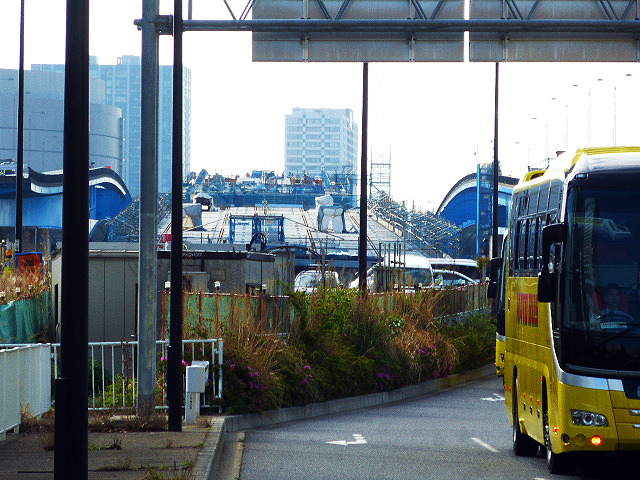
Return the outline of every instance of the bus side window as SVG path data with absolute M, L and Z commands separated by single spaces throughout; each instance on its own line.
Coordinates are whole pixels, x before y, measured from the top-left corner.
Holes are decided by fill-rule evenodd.
M 512 271 L 518 271 L 520 267 L 519 257 L 520 243 L 520 238 L 521 222 L 517 220 L 516 226 L 516 230 L 515 237 L 513 242 L 514 248 L 513 247 L 512 258 L 514 263 Z
M 549 208 L 549 198 L 550 186 L 548 182 L 540 187 L 539 201 L 538 212 L 546 212 Z
M 559 210 L 559 202 L 561 199 L 561 191 L 562 185 L 560 181 L 556 181 L 551 184 L 550 188 L 549 201 L 549 210 L 550 210 L 555 212 Z
M 524 216 L 527 214 L 528 210 L 528 203 L 529 201 L 528 192 L 523 192 L 521 199 L 519 213 L 519 217 Z
M 525 250 L 526 260 L 526 264 L 525 269 L 529 270 L 533 268 L 533 245 L 532 238 L 533 240 L 532 231 L 532 220 L 527 218 L 526 223 L 525 231 L 526 237 L 526 246 Z
M 547 224 L 548 224 L 546 220 L 547 216 L 543 214 L 543 215 L 540 216 L 540 223 L 538 233 L 538 268 L 542 268 L 542 231 Z
M 524 219 L 519 222 L 521 225 L 520 229 L 521 231 L 520 248 L 518 254 L 519 264 L 521 269 L 526 270 L 527 268 L 527 262 L 528 231 L 528 223 Z
M 514 232 L 520 231 L 517 228 L 518 211 L 520 199 L 520 194 L 514 194 L 512 202 L 511 211 L 510 225 L 509 229 L 512 234 L 511 240 L 509 243 L 509 267 L 512 272 L 517 269 L 517 254 L 518 234 Z
M 530 233 L 533 237 L 533 267 L 536 271 L 540 267 L 539 257 L 540 249 L 538 241 L 540 237 L 540 219 L 539 215 L 536 219 L 536 228 Z
M 538 187 L 537 187 L 531 191 L 528 210 L 528 215 L 533 215 L 537 214 L 538 209 L 538 205 L 539 193 Z

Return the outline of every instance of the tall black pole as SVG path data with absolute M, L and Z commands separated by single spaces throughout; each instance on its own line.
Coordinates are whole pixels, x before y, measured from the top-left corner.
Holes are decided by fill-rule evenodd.
M 183 91 L 182 24 L 182 0 L 174 0 L 174 24 L 173 28 L 174 42 L 173 87 L 173 127 L 172 150 L 172 214 L 171 233 L 172 237 L 171 246 L 171 295 L 170 318 L 170 340 L 168 354 L 168 396 L 169 410 L 168 427 L 170 431 L 181 431 L 182 423 L 182 380 L 181 376 L 182 326 L 182 244 L 182 189 L 183 167 L 183 140 L 182 121 L 183 113 L 182 102 Z
M 361 158 L 360 181 L 361 188 L 360 193 L 360 220 L 359 243 L 359 287 L 361 291 L 366 291 L 367 253 L 367 170 L 367 144 L 368 122 L 368 63 L 363 63 L 363 91 L 362 114 L 362 135 Z
M 18 105 L 17 128 L 17 149 L 16 182 L 16 197 L 15 240 L 16 241 L 15 252 L 22 252 L 23 209 L 23 175 L 24 141 L 24 18 L 25 0 L 21 0 L 20 22 L 19 57 Z
M 493 237 L 491 257 L 496 257 L 500 255 L 499 251 L 500 247 L 498 239 L 498 194 L 499 172 L 498 142 L 499 106 L 499 62 L 496 62 L 495 67 L 495 87 L 494 128 L 494 149 L 493 172 L 493 213 L 492 238 Z
M 66 19 L 66 61 L 65 66 L 63 184 L 63 246 L 61 295 L 62 299 L 61 346 L 61 379 L 56 382 L 56 405 L 54 479 L 88 479 L 88 385 L 87 381 L 88 363 L 88 280 L 89 158 L 89 0 L 67 0 Z

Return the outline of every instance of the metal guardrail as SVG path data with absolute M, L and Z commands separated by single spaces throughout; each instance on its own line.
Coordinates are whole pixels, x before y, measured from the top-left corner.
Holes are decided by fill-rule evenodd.
M 123 342 L 89 342 L 89 410 L 104 410 L 135 407 L 137 395 L 137 341 Z M 223 339 L 204 339 L 202 340 L 183 340 L 182 349 L 183 365 L 187 365 L 195 360 L 209 360 L 209 375 L 210 395 L 206 395 L 201 407 L 212 407 L 213 405 L 206 402 L 207 397 L 216 400 L 222 399 L 222 389 Z M 166 363 L 169 340 L 160 340 L 155 342 L 158 355 L 156 409 L 167 408 L 166 399 Z M 60 344 L 49 344 L 51 351 L 51 359 L 53 371 L 53 378 L 58 378 L 59 370 L 58 364 Z M 0 345 L 0 348 L 24 347 L 31 345 Z M 4 375 L 0 370 L 0 378 Z

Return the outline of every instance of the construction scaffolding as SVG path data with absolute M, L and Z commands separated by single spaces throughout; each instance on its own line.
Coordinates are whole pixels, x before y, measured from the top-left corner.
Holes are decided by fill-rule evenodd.
M 369 198 L 374 199 L 378 199 L 383 194 L 390 196 L 391 176 L 391 155 L 389 155 L 389 159 L 386 160 L 381 154 L 377 160 L 371 160 L 371 164 L 369 188 Z

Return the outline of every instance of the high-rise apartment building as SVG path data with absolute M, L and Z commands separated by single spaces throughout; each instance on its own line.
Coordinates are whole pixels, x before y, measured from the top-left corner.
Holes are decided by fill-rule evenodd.
M 141 157 L 140 150 L 141 128 L 140 106 L 141 82 L 141 61 L 139 56 L 123 56 L 118 58 L 117 65 L 98 65 L 96 57 L 91 57 L 90 66 L 90 77 L 101 79 L 105 85 L 105 100 L 108 105 L 112 105 L 121 109 L 124 126 L 124 159 L 123 178 L 133 198 L 140 194 Z M 159 71 L 158 138 L 158 192 L 167 193 L 171 191 L 172 135 L 172 87 L 173 67 L 161 65 Z M 184 155 L 183 172 L 185 177 L 190 173 L 190 139 L 191 73 L 189 68 L 183 68 L 183 149 Z M 64 65 L 32 65 L 32 70 L 54 71 L 64 73 Z
M 294 108 L 291 115 L 286 115 L 286 135 L 285 174 L 301 175 L 305 173 L 311 176 L 321 175 L 323 171 L 329 174 L 342 173 L 349 174 L 356 171 L 358 149 L 357 144 L 358 133 L 357 126 L 353 120 L 353 112 L 349 109 L 316 109 Z

